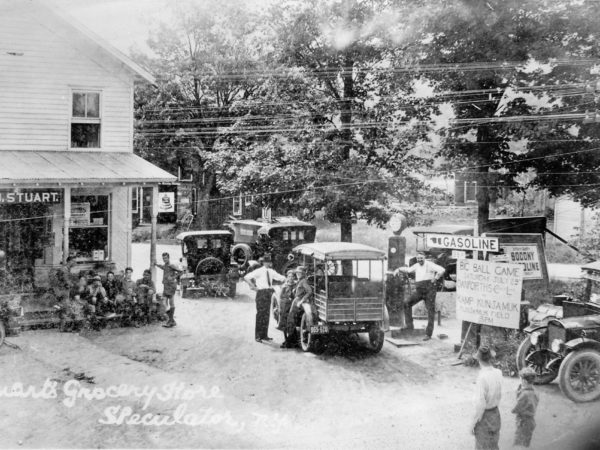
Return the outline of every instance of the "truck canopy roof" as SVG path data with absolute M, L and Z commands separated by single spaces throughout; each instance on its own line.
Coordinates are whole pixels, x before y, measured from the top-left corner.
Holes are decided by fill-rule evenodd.
M 343 242 L 320 242 L 318 243 L 309 243 L 300 245 L 294 248 L 293 251 L 302 254 L 314 257 L 319 259 L 338 260 L 382 260 L 386 258 L 386 253 L 380 250 L 363 244 Z
M 200 230 L 198 231 L 189 231 L 180 233 L 176 237 L 177 240 L 183 240 L 187 237 L 194 236 L 232 236 L 231 232 L 227 230 Z

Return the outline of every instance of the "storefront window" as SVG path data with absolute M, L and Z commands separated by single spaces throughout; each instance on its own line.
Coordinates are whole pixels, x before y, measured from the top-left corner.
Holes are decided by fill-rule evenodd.
M 91 261 L 89 260 L 101 261 L 109 259 L 109 230 L 110 208 L 110 197 L 106 195 L 80 196 L 73 195 L 71 198 L 71 220 L 69 234 L 69 252 L 71 256 L 80 261 Z

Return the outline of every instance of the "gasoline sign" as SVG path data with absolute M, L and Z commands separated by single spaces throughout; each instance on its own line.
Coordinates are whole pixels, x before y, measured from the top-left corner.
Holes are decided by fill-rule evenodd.
M 542 279 L 543 275 L 542 270 L 539 252 L 536 244 L 503 244 L 502 248 L 505 254 L 508 258 L 509 262 L 522 265 L 524 270 L 523 279 Z
M 468 250 L 479 251 L 485 251 L 498 252 L 499 250 L 498 238 L 478 237 L 457 235 L 435 234 L 426 234 L 426 243 L 428 248 L 442 248 L 466 251 Z

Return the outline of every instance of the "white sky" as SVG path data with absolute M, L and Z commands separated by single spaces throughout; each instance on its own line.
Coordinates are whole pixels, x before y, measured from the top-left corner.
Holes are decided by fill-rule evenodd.
M 82 24 L 103 38 L 123 52 L 129 55 L 131 47 L 136 47 L 140 50 L 147 50 L 145 43 L 151 30 L 162 21 L 169 21 L 167 4 L 175 2 L 172 0 L 48 0 L 53 4 L 70 15 Z

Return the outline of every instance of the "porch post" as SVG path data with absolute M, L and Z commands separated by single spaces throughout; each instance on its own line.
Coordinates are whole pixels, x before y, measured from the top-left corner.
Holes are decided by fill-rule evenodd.
M 157 270 L 154 264 L 157 260 L 156 250 L 157 242 L 157 225 L 158 203 L 158 185 L 152 185 L 151 208 L 151 236 L 150 259 L 150 268 L 154 282 L 157 283 Z
M 65 186 L 63 196 L 63 202 L 64 206 L 63 215 L 63 253 L 62 260 L 63 264 L 67 264 L 67 259 L 69 255 L 69 233 L 71 210 L 71 188 Z

